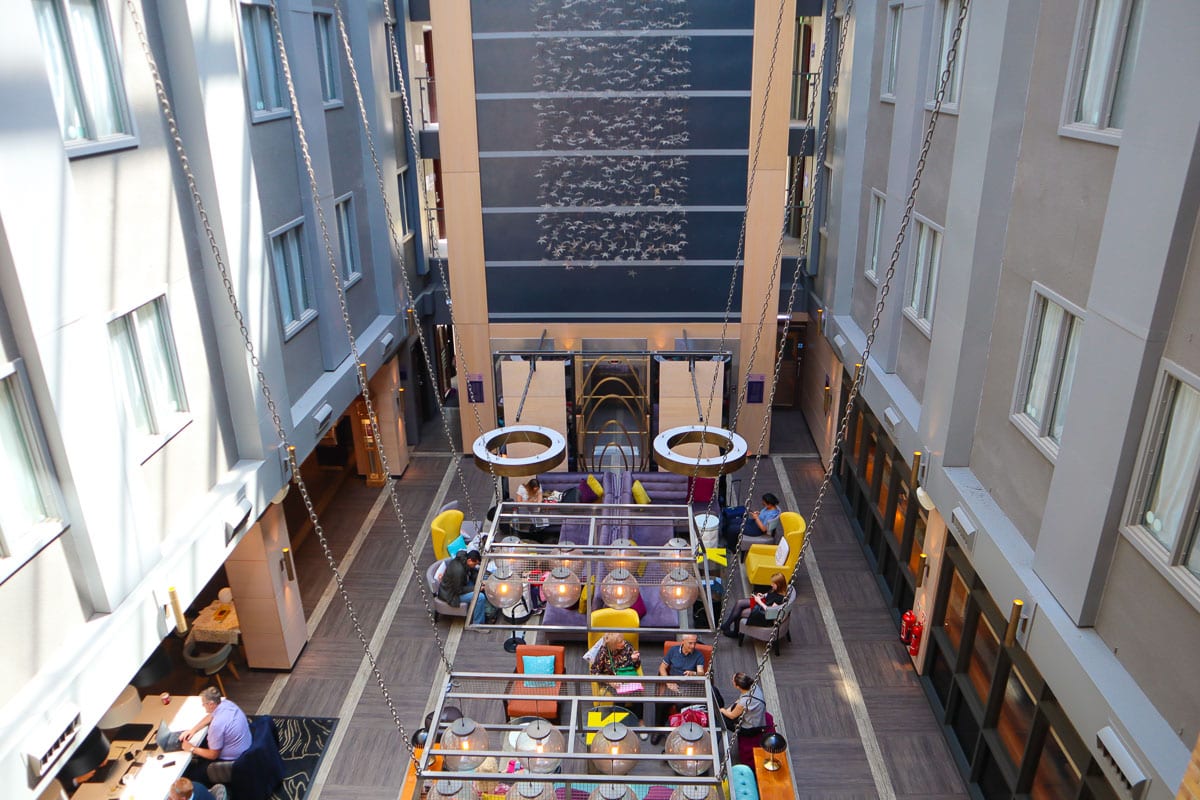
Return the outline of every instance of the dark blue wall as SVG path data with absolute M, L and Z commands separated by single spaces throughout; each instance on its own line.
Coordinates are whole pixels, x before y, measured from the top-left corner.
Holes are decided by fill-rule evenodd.
M 744 210 L 747 165 L 753 0 L 472 0 L 472 16 L 489 312 L 492 320 L 521 319 L 549 320 L 720 319 L 724 314 Z M 735 290 L 734 315 L 740 305 L 740 284 Z

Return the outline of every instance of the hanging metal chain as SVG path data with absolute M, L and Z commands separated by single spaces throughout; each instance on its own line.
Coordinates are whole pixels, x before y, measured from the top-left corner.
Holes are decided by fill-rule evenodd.
M 880 298 L 876 306 L 870 329 L 862 355 L 862 363 L 866 365 L 877 332 L 895 274 L 907 227 L 910 223 L 925 166 L 949 81 L 955 66 L 962 32 L 968 11 L 970 0 L 958 0 L 959 11 L 956 24 L 947 52 L 946 66 L 940 76 L 938 89 L 922 144 L 914 175 L 887 270 L 880 291 Z M 811 543 L 816 522 L 819 518 L 823 498 L 830 484 L 835 463 L 847 436 L 849 418 L 853 404 L 858 395 L 866 368 L 857 371 L 844 409 L 841 423 L 812 513 L 798 559 L 789 582 L 789 590 L 794 592 L 804 556 Z M 774 621 L 771 634 L 758 661 L 755 683 L 759 680 L 781 631 L 782 615 Z
M 281 445 L 286 448 L 293 481 L 297 486 L 339 591 L 347 607 L 354 628 L 382 691 L 390 713 L 411 758 L 418 757 L 400 719 L 398 711 L 388 692 L 346 590 L 343 578 L 330 549 L 327 539 L 295 457 L 295 449 L 290 443 L 268 381 L 256 351 L 243 313 L 238 302 L 235 287 L 193 172 L 165 85 L 152 50 L 135 0 L 126 0 L 126 5 L 153 80 L 157 97 L 192 200 L 219 273 L 249 361 Z
M 408 139 L 413 149 L 421 191 L 424 195 L 425 177 L 424 160 L 421 155 L 419 140 L 415 128 L 405 73 L 394 30 L 389 30 L 387 37 L 390 63 L 395 72 Z M 430 260 L 435 264 L 446 295 L 446 303 L 451 319 L 450 329 L 460 375 L 469 377 L 469 367 L 459 331 L 454 319 L 453 301 L 450 283 L 445 265 L 439 256 L 438 233 L 435 226 L 436 214 L 426 213 L 427 220 Z M 352 64 L 352 57 L 340 9 L 340 0 L 333 0 L 343 38 L 344 48 L 348 59 Z M 489 458 L 488 466 L 497 502 L 502 495 L 500 478 L 495 471 L 495 466 Z M 471 410 L 477 430 L 482 434 L 485 430 L 476 403 L 472 403 L 468 396 L 466 404 Z M 392 0 L 385 0 L 384 5 L 385 16 L 396 25 L 400 24 Z M 382 190 L 383 180 L 373 143 L 370 147 Z M 366 118 L 365 106 L 360 102 L 367 139 L 371 142 L 370 128 Z M 443 419 L 449 441 L 452 441 L 443 408 Z M 352 76 L 358 93 L 357 75 L 352 66 Z M 405 274 L 406 291 L 411 298 L 411 289 Z M 460 479 L 466 492 L 466 485 L 460 468 Z M 384 204 L 388 205 L 387 194 L 384 190 Z M 426 365 L 432 364 L 426 351 Z M 464 405 L 460 396 L 460 408 Z M 423 349 L 425 341 L 421 338 Z
M 426 610 L 441 660 L 449 672 L 451 666 L 440 633 L 429 590 L 419 566 L 419 556 L 403 513 L 383 442 L 365 364 L 361 359 L 332 242 L 323 209 L 306 133 L 275 0 L 270 0 L 271 17 L 287 91 L 296 129 L 298 140 L 329 269 L 335 287 L 344 328 L 347 336 L 350 352 L 372 435 L 379 446 L 378 453 L 388 495 L 395 516 L 400 526 L 402 541 L 409 554 L 408 564 Z M 343 597 L 353 621 L 356 615 L 348 597 Z M 381 674 L 376 674 L 376 678 L 386 693 Z

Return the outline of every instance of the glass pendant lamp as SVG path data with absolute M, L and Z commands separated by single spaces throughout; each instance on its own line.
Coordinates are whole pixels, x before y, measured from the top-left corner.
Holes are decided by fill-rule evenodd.
M 543 584 L 542 591 L 547 603 L 558 608 L 569 608 L 577 605 L 582 589 L 582 584 L 578 576 L 568 568 L 561 566 L 556 566 L 550 572 Z
M 660 586 L 660 596 L 666 606 L 674 610 L 681 611 L 690 608 L 696 600 L 699 594 L 699 585 L 695 577 L 683 568 L 676 568 L 665 576 Z
M 595 755 L 603 755 L 608 757 L 593 762 L 597 770 L 604 774 L 615 775 L 629 774 L 637 762 L 622 756 L 640 754 L 640 743 L 638 738 L 625 724 L 614 722 L 603 727 L 595 736 L 589 748 L 589 752 Z
M 621 784 L 607 784 L 598 784 L 595 789 L 588 795 L 588 800 L 637 800 L 636 796 L 628 786 Z
M 442 749 L 460 751 L 461 755 L 446 755 L 445 762 L 448 771 L 472 771 L 486 759 L 479 752 L 487 749 L 489 744 L 488 732 L 484 727 L 468 717 L 462 717 L 454 722 L 442 735 L 441 742 Z
M 615 609 L 623 609 L 631 607 L 636 601 L 640 593 L 639 585 L 636 579 L 627 569 L 620 568 L 612 571 L 604 578 L 601 586 L 600 593 L 606 605 Z
M 523 760 L 528 770 L 535 773 L 552 773 L 561 765 L 562 760 L 559 756 L 564 752 L 565 742 L 562 733 L 546 720 L 540 718 L 530 722 L 518 734 L 515 744 L 515 749 L 523 754 Z
M 526 586 L 524 580 L 516 574 L 510 565 L 501 563 L 484 581 L 483 588 L 488 601 L 497 608 L 502 609 L 511 608 L 521 602 Z
M 711 745 L 704 728 L 693 722 L 687 722 L 677 728 L 668 736 L 664 751 L 666 755 L 682 757 L 668 760 L 668 764 L 677 774 L 691 777 L 700 775 L 708 771 L 709 765 L 707 757 L 711 755 Z

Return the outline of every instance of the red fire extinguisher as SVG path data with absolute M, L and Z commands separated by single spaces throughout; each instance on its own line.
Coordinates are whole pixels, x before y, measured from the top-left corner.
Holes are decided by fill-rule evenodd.
M 911 638 L 908 649 L 910 656 L 916 657 L 919 653 L 923 631 L 923 626 L 922 622 L 918 620 L 913 623 L 911 631 Z
M 900 635 L 900 640 L 906 645 L 910 643 L 913 627 L 917 620 L 915 613 L 911 609 L 903 613 L 901 618 Z

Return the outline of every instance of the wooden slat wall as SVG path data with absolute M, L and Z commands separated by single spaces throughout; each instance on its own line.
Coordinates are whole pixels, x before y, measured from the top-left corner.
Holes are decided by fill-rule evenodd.
M 668 361 L 659 365 L 658 401 L 659 405 L 659 432 L 680 426 L 702 424 L 697 415 L 696 392 L 693 388 L 688 362 Z M 708 424 L 719 427 L 723 386 L 724 363 L 707 361 L 695 363 L 696 387 Z M 675 449 L 685 455 L 695 455 L 700 445 L 685 445 Z M 705 445 L 706 456 L 717 455 L 716 447 Z M 714 373 L 716 373 L 716 389 L 713 393 Z
M 519 422 L 550 428 L 566 436 L 567 432 L 565 369 L 560 361 L 547 361 L 539 363 L 531 381 Z M 501 390 L 505 403 L 505 424 L 517 424 L 516 414 L 529 372 L 529 362 L 505 360 L 501 364 Z M 535 454 L 538 450 L 535 445 L 515 444 L 508 447 L 510 455 L 526 456 Z M 509 479 L 509 493 L 515 497 L 516 488 L 522 479 Z M 565 461 L 553 471 L 565 471 L 568 465 Z

